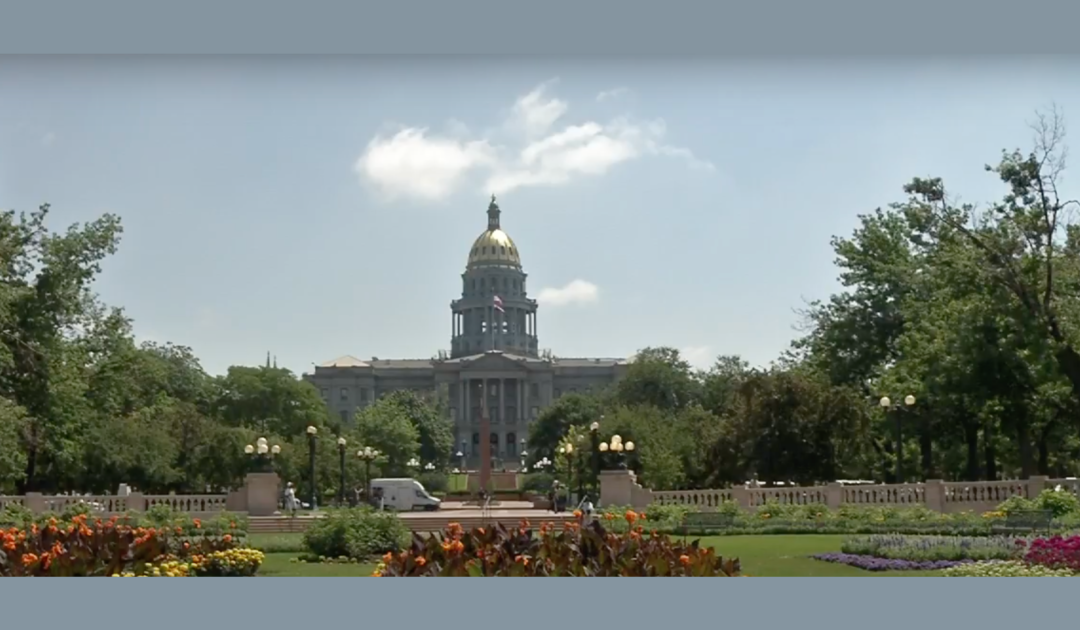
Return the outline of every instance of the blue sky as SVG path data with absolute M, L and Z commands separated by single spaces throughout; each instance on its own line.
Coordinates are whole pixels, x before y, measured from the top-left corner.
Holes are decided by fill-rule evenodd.
M 542 300 L 538 326 L 541 345 L 562 356 L 625 356 L 648 344 L 678 346 L 699 366 L 724 352 L 766 365 L 794 338 L 795 309 L 838 288 L 829 236 L 850 233 L 858 214 L 901 199 L 901 186 L 913 176 L 941 175 L 966 202 L 996 199 L 1001 188 L 981 167 L 1006 147 L 1028 147 L 1033 111 L 1054 102 L 1073 121 L 1080 120 L 1080 64 L 1039 59 L 800 61 L 361 58 L 150 58 L 8 59 L 0 68 L 0 207 L 29 211 L 44 201 L 53 204 L 53 229 L 114 211 L 126 225 L 120 252 L 106 264 L 97 289 L 106 302 L 125 307 L 139 337 L 191 345 L 210 372 L 263 361 L 268 350 L 297 373 L 340 355 L 388 358 L 428 357 L 450 344 L 449 302 L 458 293 L 468 247 L 485 227 L 489 194 L 498 191 L 504 226 L 520 247 L 532 294 Z

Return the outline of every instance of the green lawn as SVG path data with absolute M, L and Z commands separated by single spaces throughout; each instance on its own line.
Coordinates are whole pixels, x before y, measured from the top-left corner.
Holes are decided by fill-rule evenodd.
M 757 576 L 809 577 L 816 576 L 854 577 L 907 576 L 933 576 L 941 573 L 907 571 L 874 573 L 847 566 L 810 559 L 813 554 L 839 551 L 844 535 L 763 535 L 759 536 L 729 536 L 700 538 L 702 545 L 714 547 L 718 555 L 739 558 L 744 575 Z M 266 551 L 266 560 L 260 571 L 261 576 L 279 576 L 302 577 L 369 576 L 374 569 L 374 563 L 362 564 L 299 563 L 292 561 L 302 553 L 300 534 L 251 535 L 251 544 Z

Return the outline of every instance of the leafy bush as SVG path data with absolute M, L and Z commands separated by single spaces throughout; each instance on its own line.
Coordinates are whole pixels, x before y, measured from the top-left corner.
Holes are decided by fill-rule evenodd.
M 0 533 L 0 576 L 104 576 L 129 572 L 141 574 L 149 567 L 161 562 L 192 557 L 235 548 L 240 542 L 230 534 L 217 535 L 185 536 L 182 529 L 175 530 L 135 527 L 119 522 L 116 516 L 104 522 L 95 519 L 91 524 L 85 516 L 75 516 L 68 525 L 52 519 L 40 527 L 34 522 L 25 528 L 12 527 Z
M 320 557 L 346 557 L 364 559 L 389 552 L 396 552 L 408 544 L 409 530 L 395 514 L 375 510 L 367 506 L 327 510 L 325 517 L 316 520 L 304 534 L 304 546 L 314 555 Z
M 1007 516 L 1016 512 L 1029 511 L 1038 509 L 1034 502 L 1024 497 L 1013 495 L 997 506 L 996 511 L 1003 513 Z
M 16 527 L 22 529 L 35 522 L 35 514 L 28 508 L 22 505 L 15 503 L 10 503 L 2 510 L 0 510 L 0 528 L 5 528 Z
M 1080 516 L 1080 499 L 1070 491 L 1064 490 L 1046 489 L 1041 492 L 1035 500 L 1034 503 L 1037 509 L 1046 510 L 1052 512 L 1054 518 L 1058 518 L 1075 515 Z
M 1053 569 L 1038 565 L 1031 565 L 1021 561 L 1011 560 L 1013 561 L 988 561 L 962 564 L 942 571 L 945 577 L 1069 577 L 1074 574 L 1068 570 L 1058 569 Z
M 551 491 L 555 478 L 551 473 L 535 472 L 526 475 L 522 484 L 522 491 L 527 492 L 541 494 L 545 497 Z
M 736 576 L 740 573 L 739 560 L 725 560 L 708 548 L 700 547 L 697 540 L 686 546 L 675 543 L 665 535 L 654 532 L 646 534 L 636 513 L 629 511 L 623 516 L 632 529 L 624 534 L 607 531 L 598 519 L 583 527 L 580 522 L 566 522 L 561 529 L 545 523 L 536 534 L 524 520 L 518 528 L 508 529 L 500 524 L 492 528 L 478 528 L 466 533 L 458 524 L 451 524 L 441 536 L 414 536 L 411 547 L 403 552 L 386 554 L 375 572 L 374 576 L 409 577 L 434 576 L 605 576 Z
M 850 537 L 844 540 L 840 548 L 843 553 L 886 559 L 929 562 L 937 561 L 984 560 L 997 560 L 1018 559 L 1023 549 L 1018 544 L 1022 539 L 1004 536 L 973 537 L 941 536 L 879 535 Z
M 420 475 L 418 480 L 429 493 L 447 493 L 449 486 L 449 479 L 447 473 L 437 472 L 425 472 Z
M 1003 513 L 976 514 L 972 512 L 940 513 L 921 506 L 902 507 L 882 506 L 843 506 L 833 511 L 819 505 L 789 506 L 769 504 L 755 512 L 744 510 L 734 504 L 724 504 L 717 510 L 732 514 L 734 519 L 730 525 L 719 527 L 695 528 L 691 533 L 698 535 L 757 535 L 824 534 L 887 534 L 991 536 Z M 652 526 L 663 532 L 682 534 L 681 519 L 661 519 L 657 509 L 682 508 L 688 511 L 693 510 L 692 506 L 654 506 L 647 508 Z M 1080 531 L 1080 512 L 1053 519 L 1053 531 L 1063 533 Z M 602 511 L 617 514 L 622 508 L 608 506 Z

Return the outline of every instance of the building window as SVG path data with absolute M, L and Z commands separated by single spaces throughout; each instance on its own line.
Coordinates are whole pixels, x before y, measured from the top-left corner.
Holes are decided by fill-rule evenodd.
M 480 443 L 480 434 L 478 433 L 473 433 L 472 436 L 472 444 L 477 447 Z
M 558 399 L 561 395 L 561 390 L 559 389 L 554 389 L 553 392 L 553 397 L 554 399 Z
M 516 433 L 511 432 L 506 435 L 506 449 L 508 457 L 516 457 L 516 451 L 517 453 L 516 444 Z
M 535 398 L 539 398 L 539 387 L 537 383 L 530 383 L 529 396 Z
M 343 401 L 347 401 L 349 397 L 349 392 L 348 388 L 341 388 L 340 391 L 340 399 Z
M 449 410 L 450 417 L 452 421 L 456 421 L 457 411 L 455 407 L 450 407 Z
M 348 421 L 348 413 L 345 409 L 340 411 L 340 416 L 342 423 L 347 423 Z
M 506 255 L 506 247 L 504 246 L 500 246 L 500 252 L 502 255 Z
M 327 388 L 322 388 L 321 391 L 321 395 L 323 399 L 327 399 L 329 395 L 329 392 Z
M 490 435 L 490 443 L 493 448 L 497 451 L 499 444 L 499 437 L 498 433 L 492 432 Z

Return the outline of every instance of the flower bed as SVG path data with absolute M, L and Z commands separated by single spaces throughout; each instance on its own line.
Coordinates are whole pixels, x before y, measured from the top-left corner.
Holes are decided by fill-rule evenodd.
M 842 553 L 869 556 L 877 558 L 917 561 L 1002 560 L 1017 559 L 1021 555 L 1024 539 L 1005 536 L 972 537 L 954 536 L 872 535 L 874 536 L 856 536 L 845 539 L 841 547 Z
M 843 553 L 827 553 L 811 556 L 816 559 L 828 562 L 843 564 L 872 572 L 893 571 L 929 571 L 946 569 L 960 565 L 973 563 L 973 560 L 911 560 L 892 558 L 881 558 L 870 555 Z
M 460 525 L 452 524 L 440 535 L 414 535 L 411 546 L 403 552 L 386 554 L 373 575 L 389 577 L 468 576 L 738 576 L 740 571 L 739 560 L 718 557 L 711 548 L 701 548 L 696 540 L 686 546 L 672 541 L 668 536 L 655 532 L 646 532 L 637 513 L 628 510 L 622 517 L 628 529 L 621 534 L 604 527 L 601 519 L 584 526 L 580 521 L 564 523 L 561 528 L 545 523 L 535 532 L 526 520 L 519 527 L 509 529 L 501 525 L 490 528 L 477 528 L 467 532 Z
M 101 576 L 130 574 L 139 575 L 153 574 L 155 570 L 176 573 L 177 567 L 166 563 L 187 563 L 201 571 L 200 558 L 234 558 L 243 539 L 241 535 L 210 533 L 202 530 L 202 523 L 197 519 L 192 520 L 193 533 L 179 526 L 156 528 L 132 527 L 115 516 L 105 521 L 89 521 L 85 516 L 77 515 L 66 526 L 55 519 L 47 520 L 42 527 L 33 522 L 24 528 L 12 527 L 0 533 L 0 576 Z
M 1048 538 L 1039 538 L 1027 543 L 1022 542 L 1019 546 L 1024 550 L 1024 561 L 1029 564 L 1043 566 L 1048 568 L 1065 570 L 1075 573 L 1080 573 L 1080 535 L 1066 538 L 1059 536 L 1055 536 Z
M 1071 577 L 1075 575 L 1070 570 L 1048 568 L 1044 566 L 1029 564 L 1023 561 L 1011 560 L 1013 561 L 987 561 L 963 564 L 944 570 L 943 575 L 947 577 Z

